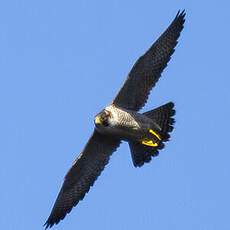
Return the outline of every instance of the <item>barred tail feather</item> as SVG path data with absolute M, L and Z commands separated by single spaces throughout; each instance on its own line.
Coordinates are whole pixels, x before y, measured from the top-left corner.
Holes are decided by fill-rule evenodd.
M 162 139 L 160 143 L 157 147 L 152 147 L 144 145 L 138 142 L 129 142 L 130 150 L 131 150 L 132 160 L 135 167 L 140 167 L 146 163 L 151 161 L 151 159 L 159 154 L 159 150 L 164 148 L 164 142 L 168 141 L 170 137 L 170 133 L 173 129 L 173 125 L 175 121 L 174 118 L 171 118 L 175 115 L 174 104 L 171 102 L 168 103 L 153 110 L 149 111 L 143 114 L 150 118 L 161 128 L 160 135 Z
M 175 119 L 173 117 L 175 114 L 174 103 L 172 102 L 170 102 L 157 108 L 153 110 L 149 111 L 143 114 L 150 118 L 156 123 L 160 126 L 161 130 L 161 134 L 163 142 L 164 141 L 168 141 L 170 137 L 170 134 L 168 133 L 172 132 L 173 128 L 173 124 L 175 123 Z
M 159 152 L 157 148 L 156 147 L 152 147 L 140 144 L 139 142 L 129 142 L 129 145 L 131 153 L 133 164 L 136 167 L 140 167 L 144 165 L 144 163 L 146 163 L 150 162 L 152 157 L 158 156 Z

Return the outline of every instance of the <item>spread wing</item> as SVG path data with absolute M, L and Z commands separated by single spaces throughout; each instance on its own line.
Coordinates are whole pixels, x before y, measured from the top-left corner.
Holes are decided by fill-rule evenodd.
M 46 228 L 51 227 L 56 224 L 66 216 L 66 214 L 70 212 L 73 207 L 77 205 L 79 201 L 83 199 L 85 195 L 89 190 L 94 183 L 97 178 L 101 173 L 108 162 L 111 155 L 117 148 L 120 144 L 120 140 L 113 139 L 112 137 L 103 136 L 96 131 L 94 131 L 93 135 L 92 135 L 83 151 L 75 161 L 65 177 L 63 185 L 60 191 L 50 215 L 48 219 L 45 224 Z
M 160 77 L 162 72 L 167 65 L 170 58 L 173 53 L 184 24 L 185 20 L 185 11 L 180 12 L 180 10 L 170 25 L 166 30 L 160 37 L 150 48 L 144 55 L 140 57 L 134 65 L 129 74 L 126 81 L 116 97 L 113 103 L 118 106 L 124 108 L 137 111 L 141 109 L 147 101 L 149 93 L 156 83 Z

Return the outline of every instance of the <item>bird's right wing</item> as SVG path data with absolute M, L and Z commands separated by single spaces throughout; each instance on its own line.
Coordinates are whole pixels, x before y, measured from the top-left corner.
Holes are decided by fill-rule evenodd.
M 101 135 L 96 131 L 94 131 L 93 135 L 92 135 L 83 151 L 75 161 L 65 177 L 63 185 L 60 191 L 50 215 L 48 219 L 45 224 L 46 228 L 51 227 L 56 224 L 65 217 L 67 213 L 71 211 L 73 207 L 77 205 L 79 201 L 83 199 L 85 195 L 89 190 L 108 162 L 111 155 L 118 147 L 121 141 L 108 136 Z
M 150 48 L 144 55 L 140 57 L 134 65 L 129 74 L 123 86 L 114 100 L 113 103 L 118 106 L 124 108 L 137 111 L 141 109 L 147 101 L 149 93 L 159 79 L 163 70 L 166 66 L 172 55 L 178 39 L 182 30 L 185 19 L 185 12 L 183 11 L 177 14 L 175 18 L 167 29 L 160 37 Z

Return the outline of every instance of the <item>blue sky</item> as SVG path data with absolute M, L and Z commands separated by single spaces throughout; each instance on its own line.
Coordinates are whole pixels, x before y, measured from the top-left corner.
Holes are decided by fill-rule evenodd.
M 40 229 L 48 216 L 61 185 L 65 174 L 74 159 L 84 146 L 93 129 L 93 116 L 111 101 L 121 86 L 134 62 L 153 42 L 169 24 L 179 9 L 186 9 L 187 14 L 185 27 L 174 55 L 162 77 L 152 93 L 143 112 L 172 100 L 176 105 L 176 123 L 171 142 L 167 146 L 152 162 L 139 169 L 134 168 L 131 161 L 128 145 L 124 143 L 112 157 L 110 163 L 82 202 L 55 229 L 134 229 L 154 229 L 201 230 L 229 229 L 230 188 L 229 183 L 230 170 L 229 166 L 230 158 L 228 145 L 230 108 L 229 73 L 230 32 L 229 27 L 230 16 L 229 12 L 230 2 L 226 1 L 134 1 L 113 0 L 109 1 L 53 1 L 8 0 L 0 2 L 0 107 L 0 139 L 1 165 L 0 170 L 1 190 L 0 201 L 1 205 L 0 218 L 1 229 L 19 230 L 32 229 Z

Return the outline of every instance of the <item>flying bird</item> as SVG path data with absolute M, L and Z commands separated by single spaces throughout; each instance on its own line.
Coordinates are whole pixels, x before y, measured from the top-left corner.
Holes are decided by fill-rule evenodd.
M 185 11 L 179 12 L 169 26 L 164 32 L 148 50 L 145 54 L 138 59 L 130 71 L 124 84 L 111 104 L 105 107 L 101 112 L 96 115 L 94 120 L 95 126 L 93 133 L 84 149 L 76 159 L 64 178 L 64 182 L 49 217 L 44 225 L 47 228 L 59 223 L 84 197 L 103 170 L 108 162 L 111 155 L 119 146 L 123 140 L 129 143 L 133 163 L 135 167 L 141 167 L 145 163 L 150 162 L 152 158 L 158 155 L 160 149 L 164 149 L 164 142 L 168 141 L 170 137 L 170 133 L 173 129 L 175 109 L 172 101 L 150 111 L 143 113 L 137 113 L 145 104 L 151 90 L 159 79 L 163 71 L 170 59 L 174 51 L 177 41 L 184 26 L 185 18 Z

